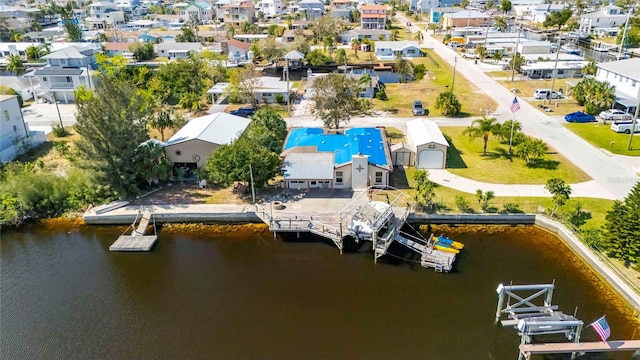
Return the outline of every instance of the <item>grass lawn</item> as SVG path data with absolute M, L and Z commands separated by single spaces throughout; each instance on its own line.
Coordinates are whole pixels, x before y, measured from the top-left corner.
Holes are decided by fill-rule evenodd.
M 564 115 L 573 112 L 582 110 L 584 106 L 580 106 L 573 98 L 554 99 L 550 101 L 553 103 L 549 106 L 549 101 L 539 100 L 535 100 L 533 97 L 535 90 L 541 88 L 551 89 L 552 79 L 537 79 L 539 80 L 517 81 L 503 80 L 497 81 L 507 89 L 512 89 L 514 88 L 518 90 L 517 95 L 528 102 L 532 105 L 539 109 L 539 111 L 545 111 L 541 108 L 538 108 L 538 105 L 545 105 L 551 107 L 554 111 L 549 115 Z M 555 92 L 561 89 L 565 95 L 567 92 L 566 82 L 576 82 L 580 79 L 556 79 L 553 87 Z
M 400 130 L 398 128 L 392 127 L 386 127 L 385 130 L 385 137 L 386 135 L 388 141 L 392 144 L 403 142 L 406 140 L 405 134 Z
M 605 217 L 607 212 L 613 204 L 612 200 L 585 198 L 571 198 L 565 205 L 556 211 L 560 217 L 568 217 L 570 213 L 579 202 L 583 211 L 590 212 L 593 217 L 583 226 L 586 228 L 601 228 L 605 223 Z M 481 211 L 475 194 L 470 194 L 440 185 L 435 185 L 435 202 L 439 204 L 440 208 L 439 213 L 459 213 L 455 203 L 456 196 L 462 196 L 476 213 Z M 504 204 L 511 203 L 518 204 L 520 211 L 527 213 L 538 213 L 540 206 L 550 212 L 553 206 L 551 197 L 496 197 L 490 203 L 490 210 L 495 212 L 503 210 Z M 413 191 L 414 183 L 412 179 L 415 168 L 411 167 L 406 169 L 396 169 L 392 174 L 392 186 L 405 190 L 408 194 L 412 195 Z
M 630 135 L 620 133 L 616 133 L 610 129 L 610 121 L 608 124 L 594 123 L 589 123 L 581 124 L 575 123 L 565 123 L 565 126 L 570 130 L 596 147 L 605 149 L 619 155 L 640 156 L 640 134 L 634 134 L 632 145 L 632 150 L 627 150 L 627 147 Z
M 441 127 L 442 132 L 450 137 L 452 141 L 447 160 L 447 168 L 450 172 L 461 176 L 479 181 L 490 183 L 521 184 L 545 184 L 548 179 L 558 176 L 570 184 L 591 180 L 588 176 L 560 154 L 553 153 L 553 148 L 537 167 L 530 167 L 526 165 L 524 160 L 516 157 L 511 158 L 508 153 L 508 144 L 502 144 L 497 137 L 490 137 L 488 144 L 486 157 L 482 155 L 483 142 L 481 138 L 470 138 L 462 134 L 464 127 Z
M 429 111 L 429 116 L 442 116 L 441 112 L 434 107 L 436 98 L 441 92 L 446 91 L 451 84 L 453 69 L 439 56 L 434 51 L 423 49 L 429 56 L 412 59 L 413 64 L 425 64 L 427 72 L 423 81 L 401 84 L 386 84 L 386 91 L 389 100 L 382 101 L 377 99 L 373 100 L 374 110 L 386 111 L 401 117 L 412 117 L 411 109 L 413 100 L 421 100 L 423 104 Z M 492 99 L 483 93 L 463 76 L 457 72 L 454 90 L 462 106 L 461 117 L 468 116 L 478 116 L 490 109 L 496 109 L 497 105 Z

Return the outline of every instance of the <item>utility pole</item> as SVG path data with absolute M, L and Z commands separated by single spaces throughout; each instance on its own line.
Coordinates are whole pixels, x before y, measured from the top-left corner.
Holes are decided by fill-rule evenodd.
M 256 202 L 255 193 L 255 189 L 253 176 L 252 165 L 250 164 L 249 163 L 250 173 L 251 187 L 253 204 L 257 203 Z
M 519 27 L 518 32 L 517 41 L 514 47 L 511 61 L 512 73 L 511 78 L 511 82 L 513 82 L 514 81 L 515 71 L 517 48 L 519 44 L 522 27 L 522 25 L 518 23 Z
M 552 74 L 552 77 L 551 92 L 549 95 L 549 104 L 550 106 L 553 98 L 553 93 L 556 76 L 557 70 L 557 66 L 559 57 L 561 42 L 561 38 L 559 37 L 557 41 L 556 54 L 555 62 L 554 67 Z
M 451 93 L 453 93 L 455 78 L 456 72 L 457 58 L 458 57 L 454 58 L 454 64 L 452 80 L 451 91 Z
M 286 63 L 284 71 L 286 77 L 287 85 L 287 110 L 289 115 L 291 115 L 291 99 L 289 77 L 289 59 L 286 59 Z
M 631 150 L 632 148 L 632 141 L 634 133 L 638 124 L 638 117 L 640 113 L 640 98 L 639 100 L 636 109 L 633 121 L 632 120 L 632 125 L 628 143 L 627 150 Z

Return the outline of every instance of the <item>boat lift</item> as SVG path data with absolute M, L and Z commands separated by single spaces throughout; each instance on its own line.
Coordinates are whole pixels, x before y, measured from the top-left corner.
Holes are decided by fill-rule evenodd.
M 273 216 L 273 211 L 268 211 L 264 208 L 256 210 L 256 215 L 269 226 L 269 230 L 274 232 L 274 237 L 277 232 L 310 232 L 331 240 L 342 252 L 345 238 L 350 236 L 357 241 L 371 241 L 374 254 L 374 262 L 387 253 L 394 240 L 421 255 L 421 266 L 426 267 L 431 267 L 438 271 L 451 271 L 456 254 L 447 253 L 434 248 L 433 238 L 426 239 L 418 233 L 412 235 L 401 231 L 411 210 L 411 204 L 410 197 L 404 192 L 391 187 L 371 187 L 356 195 L 337 215 L 326 216 L 297 214 L 293 217 L 285 218 Z M 366 235 L 361 230 L 366 227 Z
M 583 321 L 578 319 L 574 316 L 565 314 L 558 310 L 558 306 L 552 304 L 552 298 L 555 284 L 516 285 L 507 285 L 499 284 L 496 290 L 498 297 L 498 301 L 494 323 L 498 322 L 504 313 L 510 319 L 501 321 L 502 326 L 514 326 L 521 337 L 521 345 L 529 344 L 534 336 L 554 334 L 563 334 L 570 342 L 579 343 L 582 329 L 584 325 Z M 524 353 L 520 351 L 519 360 L 525 357 Z M 516 299 L 515 303 L 511 305 L 511 298 Z M 572 353 L 572 358 L 575 358 L 576 353 Z M 508 300 L 505 306 L 505 296 Z

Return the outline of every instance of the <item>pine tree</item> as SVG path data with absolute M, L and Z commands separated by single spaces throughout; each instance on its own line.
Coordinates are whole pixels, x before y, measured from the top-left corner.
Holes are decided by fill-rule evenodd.
M 93 95 L 77 104 L 77 121 L 75 128 L 81 139 L 76 143 L 80 160 L 80 166 L 91 171 L 98 183 L 103 184 L 115 192 L 122 198 L 126 198 L 138 192 L 136 172 L 134 159 L 135 151 L 141 143 L 149 139 L 146 129 L 149 115 L 149 100 L 138 92 L 135 87 L 122 80 L 111 78 L 103 78 L 98 83 Z
M 609 256 L 622 260 L 627 266 L 631 263 L 637 263 L 640 256 L 640 182 L 638 182 L 627 197 L 622 202 L 616 201 L 611 209 L 607 214 L 605 228 L 605 238 L 604 242 Z

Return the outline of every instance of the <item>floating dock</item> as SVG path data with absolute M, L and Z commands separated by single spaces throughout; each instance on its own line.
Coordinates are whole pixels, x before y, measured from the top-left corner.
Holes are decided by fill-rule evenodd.
M 110 251 L 149 251 L 153 246 L 157 239 L 155 222 L 153 218 L 153 213 L 151 209 L 142 209 L 142 207 L 132 225 L 128 227 L 125 231 L 109 248 Z M 154 231 L 152 235 L 146 235 L 151 224 Z M 130 229 L 134 229 L 129 233 L 128 233 Z
M 286 212 L 281 211 L 282 204 L 278 202 L 271 203 L 267 206 L 257 209 L 256 214 L 269 228 L 275 235 L 279 232 L 294 232 L 298 233 L 309 232 L 323 237 L 332 241 L 342 253 L 345 239 L 349 238 L 358 243 L 362 241 L 371 241 L 374 254 L 374 261 L 387 254 L 392 243 L 396 242 L 420 255 L 420 263 L 423 267 L 432 268 L 440 272 L 448 272 L 452 270 L 456 254 L 436 249 L 433 237 L 426 239 L 417 232 L 413 234 L 405 233 L 402 229 L 411 210 L 411 203 L 407 194 L 394 188 L 387 187 L 383 188 L 370 188 L 356 195 L 349 204 L 336 214 L 332 216 L 324 215 L 297 214 L 287 216 Z

